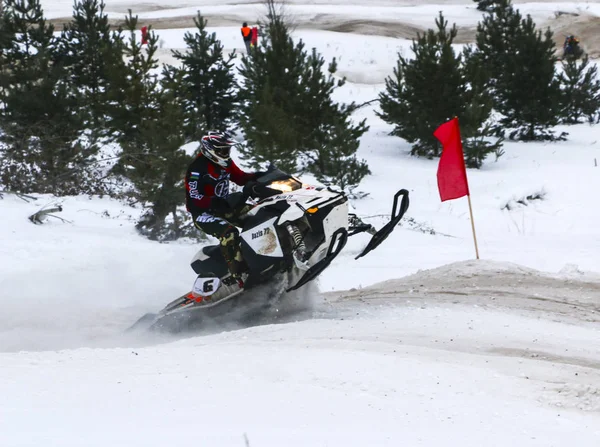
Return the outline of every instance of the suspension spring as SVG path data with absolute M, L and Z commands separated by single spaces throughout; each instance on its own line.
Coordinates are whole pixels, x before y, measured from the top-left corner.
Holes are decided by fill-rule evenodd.
M 294 242 L 294 248 L 298 249 L 304 252 L 306 251 L 306 247 L 301 233 L 297 226 L 287 223 L 286 228 L 288 232 L 292 238 Z

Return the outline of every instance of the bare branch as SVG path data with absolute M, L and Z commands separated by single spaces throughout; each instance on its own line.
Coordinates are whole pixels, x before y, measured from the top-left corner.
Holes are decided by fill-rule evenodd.
M 370 100 L 360 104 L 353 107 L 352 108 L 352 112 L 353 112 L 363 107 L 379 100 L 379 98 L 375 98 L 375 99 Z
M 16 196 L 22 200 L 28 203 L 32 200 L 38 200 L 38 198 L 28 195 L 16 192 L 10 191 L 0 190 L 0 199 L 4 198 L 3 197 L 3 194 L 12 194 Z
M 53 215 L 49 213 L 60 212 L 63 210 L 61 205 L 53 208 L 43 208 L 29 217 L 29 220 L 35 224 L 42 224 L 47 217 L 53 217 L 59 219 L 64 222 L 73 223 L 58 216 Z

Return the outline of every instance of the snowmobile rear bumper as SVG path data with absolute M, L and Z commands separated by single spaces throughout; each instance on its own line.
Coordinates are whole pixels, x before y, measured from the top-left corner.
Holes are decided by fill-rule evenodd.
M 395 194 L 391 217 L 391 220 L 374 235 L 373 236 L 363 251 L 355 257 L 355 260 L 364 256 L 376 248 L 391 234 L 406 212 L 409 206 L 409 197 L 408 199 L 409 192 L 405 189 L 401 189 Z M 401 196 L 400 202 L 398 201 Z
M 325 257 L 306 271 L 305 273 L 295 285 L 287 289 L 286 293 L 297 289 L 309 282 L 313 280 L 328 267 L 335 257 L 339 254 L 346 244 L 348 237 L 348 231 L 344 228 L 340 228 L 332 234 L 332 238 Z

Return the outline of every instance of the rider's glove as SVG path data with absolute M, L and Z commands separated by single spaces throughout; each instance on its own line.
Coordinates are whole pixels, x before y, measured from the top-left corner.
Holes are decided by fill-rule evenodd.
M 244 196 L 248 197 L 252 197 L 258 195 L 256 187 L 258 186 L 257 182 L 253 181 L 249 181 L 244 185 L 243 192 Z

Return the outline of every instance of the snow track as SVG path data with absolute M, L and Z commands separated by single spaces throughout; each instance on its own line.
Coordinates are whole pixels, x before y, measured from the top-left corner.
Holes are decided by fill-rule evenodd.
M 342 445 L 389 445 L 534 446 L 544 447 L 570 445 L 597 447 L 600 436 L 600 340 L 596 318 L 600 300 L 597 283 L 590 279 L 556 279 L 519 266 L 481 261 L 455 264 L 360 290 L 325 295 L 309 320 L 252 327 L 143 347 L 108 349 L 81 349 L 50 352 L 0 354 L 0 394 L 6 404 L 0 404 L 0 445 L 20 446 L 133 445 L 158 446 L 192 441 L 200 445 L 244 446 L 244 434 L 252 445 Z
M 147 333 L 126 333 L 125 330 L 147 310 L 159 310 L 139 306 L 115 306 L 115 300 L 89 300 L 65 297 L 63 304 L 55 301 L 37 309 L 42 311 L 36 313 L 27 300 L 15 301 L 3 307 L 5 311 L 0 319 L 0 352 L 39 351 L 88 347 L 102 348 L 123 347 L 137 347 L 172 341 L 182 337 L 204 336 L 224 331 L 238 330 L 250 326 L 282 323 L 316 318 L 325 319 L 353 318 L 383 308 L 396 312 L 400 309 L 442 307 L 496 311 L 515 315 L 589 327 L 596 330 L 600 319 L 600 278 L 577 273 L 560 277 L 550 275 L 517 265 L 487 261 L 468 261 L 421 272 L 401 279 L 391 280 L 364 288 L 320 294 L 315 283 L 291 294 L 282 305 L 252 322 L 229 324 L 215 324 L 194 332 L 177 336 Z M 169 297 L 162 304 L 175 297 Z
M 514 264 L 485 261 L 462 262 L 416 273 L 407 277 L 388 281 L 363 289 L 329 294 L 329 300 L 332 304 L 341 305 L 358 301 L 368 306 L 376 306 L 386 304 L 409 306 L 425 306 L 456 305 L 503 311 L 556 321 L 575 324 L 593 323 L 591 327 L 596 327 L 600 320 L 600 275 L 566 270 L 562 275 L 550 275 L 528 268 Z

